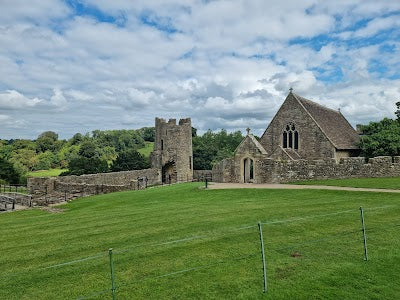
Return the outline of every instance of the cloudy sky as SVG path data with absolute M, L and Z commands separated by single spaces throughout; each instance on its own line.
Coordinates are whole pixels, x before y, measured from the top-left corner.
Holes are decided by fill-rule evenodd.
M 244 0 L 240 1 L 166 0 L 0 0 L 0 138 L 34 138 L 43 131 L 54 130 L 63 138 L 71 137 L 76 132 L 87 132 L 97 129 L 137 128 L 154 125 L 155 116 L 169 118 L 192 117 L 193 126 L 201 130 L 213 129 L 244 130 L 248 125 L 257 134 L 261 134 L 283 101 L 291 86 L 297 94 L 332 108 L 341 110 L 353 125 L 394 116 L 395 102 L 400 100 L 400 0 L 338 0 L 332 1 L 302 0 Z

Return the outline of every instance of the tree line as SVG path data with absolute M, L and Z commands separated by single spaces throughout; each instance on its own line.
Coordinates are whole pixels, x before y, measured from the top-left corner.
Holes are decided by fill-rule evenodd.
M 146 142 L 154 142 L 155 127 L 145 127 L 137 130 L 108 130 L 104 131 L 98 130 L 85 134 L 77 133 L 71 139 L 60 140 L 55 132 L 49 131 L 43 132 L 34 140 L 22 139 L 0 140 L 0 182 L 17 183 L 25 183 L 28 172 L 38 170 L 46 170 L 54 168 L 68 169 L 61 175 L 77 175 L 115 171 L 143 169 L 150 167 L 149 158 L 142 155 L 137 150 L 144 147 Z M 366 125 L 360 125 L 361 140 L 359 144 L 361 155 L 368 158 L 385 155 L 394 156 L 400 155 L 400 100 L 397 104 L 396 119 L 385 118 L 377 122 L 371 122 Z M 210 170 L 216 162 L 233 155 L 235 150 L 242 140 L 244 135 L 239 131 L 228 133 L 225 129 L 215 133 L 210 130 L 199 136 L 196 129 L 192 127 L 193 147 L 193 161 L 194 169 L 201 170 Z
M 137 150 L 145 147 L 145 142 L 154 142 L 155 127 L 145 127 L 137 130 L 113 130 L 103 131 L 97 130 L 85 134 L 77 133 L 72 138 L 64 140 L 59 138 L 55 132 L 47 131 L 41 134 L 34 140 L 22 139 L 0 140 L 0 182 L 14 183 L 25 183 L 27 174 L 32 171 L 58 168 L 67 170 L 60 175 L 77 175 L 118 171 L 144 169 L 150 167 L 149 158 L 142 155 Z M 217 132 L 208 131 L 202 135 L 197 135 L 197 130 L 192 127 L 193 145 L 193 163 L 195 169 L 211 169 L 214 163 L 224 158 L 231 156 L 243 137 L 240 131 L 229 133 L 225 130 Z
M 369 158 L 379 156 L 400 156 L 400 101 L 396 103 L 396 112 L 395 110 L 396 119 L 385 118 L 380 121 L 376 122 L 371 122 L 367 125 L 360 125 L 359 128 L 361 136 L 361 140 L 359 146 L 361 150 L 361 156 Z
M 110 130 L 104 131 L 98 130 L 84 134 L 78 133 L 69 139 L 59 139 L 57 134 L 52 131 L 47 131 L 42 133 L 35 140 L 23 139 L 0 140 L 0 180 L 10 183 L 25 183 L 28 172 L 39 170 L 45 170 L 57 168 L 64 169 L 68 169 L 61 175 L 77 175 L 113 171 L 119 171 L 125 168 L 141 169 L 149 167 L 149 160 L 136 151 L 144 147 L 146 142 L 153 142 L 155 133 L 154 127 L 145 127 L 137 130 Z M 126 165 L 126 162 L 121 162 L 123 158 L 131 164 Z

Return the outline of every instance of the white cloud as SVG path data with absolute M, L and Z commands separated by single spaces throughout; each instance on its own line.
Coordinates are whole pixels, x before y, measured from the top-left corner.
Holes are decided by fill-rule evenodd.
M 387 17 L 372 19 L 366 26 L 359 29 L 355 31 L 346 31 L 337 35 L 343 39 L 358 38 L 363 38 L 370 37 L 375 35 L 381 31 L 391 29 L 398 28 L 400 25 L 400 19 L 398 15 L 395 15 Z
M 7 91 L 0 93 L 0 108 L 3 109 L 25 109 L 27 108 L 36 106 L 44 101 L 45 100 L 34 97 L 36 98 L 29 98 L 25 96 L 17 91 L 13 90 L 7 90 Z
M 0 125 L 5 127 L 15 129 L 20 129 L 24 127 L 22 126 L 26 126 L 26 123 L 22 120 L 18 120 L 11 117 L 7 115 L 0 114 Z
M 397 1 L 345 0 L 329 1 L 262 0 L 218 1 L 167 1 L 93 0 L 81 1 L 100 9 L 104 15 L 111 15 L 120 20 L 114 24 L 99 21 L 93 14 L 72 15 L 73 9 L 62 1 L 35 1 L 28 5 L 22 1 L 0 3 L 0 106 L 12 120 L 25 119 L 26 126 L 16 130 L 4 124 L 3 137 L 36 136 L 39 130 L 56 130 L 63 136 L 70 136 L 77 131 L 88 131 L 98 129 L 151 126 L 155 117 L 193 117 L 193 124 L 201 131 L 210 128 L 244 129 L 248 125 L 258 132 L 263 131 L 292 86 L 298 94 L 334 108 L 340 107 L 353 124 L 393 115 L 393 103 L 400 98 L 398 75 L 400 64 L 398 35 L 381 42 L 357 44 L 352 40 L 355 36 L 367 38 L 383 30 L 398 28 L 398 12 L 400 5 Z M 367 23 L 355 32 L 349 30 L 361 20 Z M 145 17 L 148 22 L 158 22 L 157 26 L 149 26 L 142 22 Z M 382 45 L 394 48 L 384 53 L 380 50 Z M 378 67 L 371 68 L 373 60 Z
M 59 88 L 55 88 L 54 90 L 53 88 L 53 96 L 51 96 L 50 100 L 50 104 L 61 110 L 65 109 L 68 102 L 63 93 Z
M 0 24 L 9 24 L 14 22 L 17 20 L 25 21 L 42 22 L 47 22 L 52 19 L 60 18 L 64 18 L 70 11 L 63 1 L 57 0 L 31 0 L 28 2 L 24 0 L 2 0 L 0 3 Z

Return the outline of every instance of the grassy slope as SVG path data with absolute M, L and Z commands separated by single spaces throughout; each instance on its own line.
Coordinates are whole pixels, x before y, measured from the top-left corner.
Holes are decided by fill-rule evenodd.
M 398 196 L 393 194 L 308 190 L 200 190 L 197 184 L 184 184 L 174 186 L 96 196 L 77 200 L 65 205 L 63 213 L 50 213 L 39 210 L 0 214 L 0 299 L 72 299 L 110 288 L 108 257 L 105 251 L 110 247 L 114 248 L 115 267 L 118 299 L 162 299 L 171 298 L 258 299 L 394 299 L 400 295 L 400 284 L 397 279 L 400 268 L 400 238 L 398 227 L 387 227 L 398 223 L 400 210 Z M 256 224 L 258 220 L 270 223 L 263 225 L 265 242 L 269 291 L 267 295 L 262 294 L 262 274 L 257 227 L 236 229 Z M 361 233 L 331 236 L 343 232 L 359 230 L 360 224 L 358 207 L 365 206 L 370 261 L 364 263 Z M 230 263 L 156 279 L 147 278 L 192 267 L 215 263 L 222 260 Z M 97 254 L 102 256 L 84 262 L 45 269 L 40 268 Z M 92 299 L 109 299 L 110 294 L 101 294 Z M 371 228 L 387 226 L 384 232 Z M 241 261 L 232 258 L 253 255 Z M 160 245 L 156 244 L 174 240 L 182 241 Z M 301 257 L 291 257 L 296 251 Z
M 293 184 L 306 185 L 319 185 L 340 186 L 349 187 L 372 188 L 396 189 L 400 189 L 400 177 L 390 177 L 386 178 L 361 178 L 339 179 L 316 180 L 297 182 Z
M 67 170 L 68 169 L 52 169 L 48 170 L 44 170 L 29 172 L 28 175 L 30 177 L 45 177 L 58 176 L 63 172 Z
M 154 143 L 152 142 L 145 142 L 146 144 L 144 148 L 138 149 L 138 152 L 145 156 L 145 157 L 149 157 L 151 152 L 152 152 L 154 147 Z

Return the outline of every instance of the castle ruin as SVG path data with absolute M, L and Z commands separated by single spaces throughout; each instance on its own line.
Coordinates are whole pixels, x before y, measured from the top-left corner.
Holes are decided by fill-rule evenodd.
M 164 119 L 156 118 L 155 123 L 155 137 L 154 150 L 151 155 L 151 164 L 152 168 L 161 170 L 161 183 L 174 183 L 192 181 L 193 177 L 193 168 L 192 131 L 191 120 L 190 118 L 178 120 L 180 121 L 176 125 L 176 119 L 170 119 L 167 123 Z
M 185 182 L 193 180 L 192 126 L 191 128 L 191 118 L 180 119 L 178 125 L 175 118 L 168 121 L 156 117 L 155 122 L 156 133 L 154 147 L 154 151 L 150 154 L 151 164 L 151 168 L 147 169 L 96 174 L 78 175 L 42 178 L 28 178 L 28 183 L 27 187 L 29 192 L 32 196 L 32 200 L 35 204 L 40 205 L 70 200 L 80 197 L 121 191 L 142 189 L 148 186 Z

